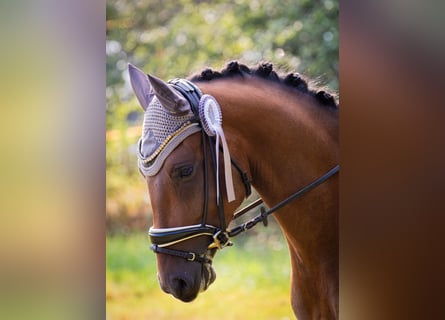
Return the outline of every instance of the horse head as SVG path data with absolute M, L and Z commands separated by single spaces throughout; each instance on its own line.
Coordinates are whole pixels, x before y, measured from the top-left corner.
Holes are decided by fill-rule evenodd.
M 156 254 L 159 284 L 164 291 L 185 302 L 192 301 L 214 281 L 216 276 L 212 266 L 212 260 L 218 248 L 228 244 L 222 236 L 227 225 L 232 219 L 231 213 L 240 205 L 244 197 L 244 187 L 241 178 L 234 176 L 233 183 L 236 201 L 230 201 L 225 195 L 217 199 L 217 178 L 214 172 L 219 172 L 223 176 L 224 164 L 220 162 L 217 171 L 214 162 L 215 154 L 210 151 L 212 147 L 209 137 L 205 135 L 193 104 L 176 86 L 165 82 L 130 65 L 129 69 L 131 84 L 138 100 L 144 111 L 144 120 L 142 134 L 138 147 L 139 158 L 138 162 L 139 168 L 147 182 L 153 213 L 153 226 L 149 231 Z M 225 188 L 226 179 L 220 179 L 221 190 Z

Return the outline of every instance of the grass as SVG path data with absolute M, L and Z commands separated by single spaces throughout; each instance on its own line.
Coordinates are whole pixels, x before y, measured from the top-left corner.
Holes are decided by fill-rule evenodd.
M 184 303 L 163 292 L 157 282 L 155 256 L 149 249 L 148 240 L 144 234 L 135 234 L 107 237 L 106 308 L 108 320 L 141 319 L 203 319 L 208 320 L 219 319 L 295 319 L 290 305 L 289 290 L 290 265 L 287 247 L 280 233 L 260 231 L 257 236 L 249 237 L 243 236 L 235 242 L 235 246 L 227 248 L 217 253 L 213 264 L 218 278 L 205 292 L 200 294 L 196 300 L 190 303 Z

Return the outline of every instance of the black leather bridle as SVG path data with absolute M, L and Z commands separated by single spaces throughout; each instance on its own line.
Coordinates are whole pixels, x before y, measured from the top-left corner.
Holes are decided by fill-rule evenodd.
M 204 188 L 204 196 L 203 213 L 201 224 L 172 228 L 149 228 L 149 235 L 152 244 L 150 248 L 156 253 L 166 254 L 182 258 L 189 261 L 212 264 L 212 251 L 232 245 L 230 238 L 255 226 L 258 222 L 262 222 L 267 227 L 267 217 L 277 210 L 311 190 L 328 179 L 339 171 L 339 165 L 337 165 L 325 174 L 296 192 L 267 211 L 262 207 L 259 215 L 245 223 L 237 226 L 232 229 L 227 230 L 224 214 L 224 207 L 222 199 L 222 189 L 219 187 L 217 206 L 219 221 L 219 227 L 207 224 L 208 203 L 209 195 L 209 164 L 207 158 L 208 148 L 209 146 L 214 169 L 216 171 L 216 158 L 215 145 L 212 137 L 208 136 L 202 127 L 201 131 L 203 152 Z M 194 84 L 187 80 L 183 79 L 175 79 L 168 82 L 187 99 L 195 116 L 193 120 L 201 124 L 198 108 L 201 96 L 201 92 Z M 167 248 L 173 245 L 199 236 L 206 236 L 213 239 L 205 252 L 201 253 Z M 246 189 L 246 198 L 251 194 L 251 185 L 246 172 L 231 158 L 231 163 L 239 173 Z M 259 199 L 251 204 L 235 213 L 233 218 L 235 219 L 262 203 L 262 199 Z

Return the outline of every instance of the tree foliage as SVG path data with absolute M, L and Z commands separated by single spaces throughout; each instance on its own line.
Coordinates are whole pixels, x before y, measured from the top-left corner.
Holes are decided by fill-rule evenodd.
M 219 67 L 229 60 L 239 59 L 248 64 L 255 64 L 263 60 L 268 60 L 289 70 L 299 71 L 311 77 L 319 77 L 336 91 L 338 87 L 338 2 L 334 0 L 309 1 L 305 0 L 245 0 L 225 1 L 157 0 L 107 0 L 107 87 L 119 93 L 119 87 L 122 86 L 128 62 L 134 63 L 161 78 L 184 77 L 207 66 Z

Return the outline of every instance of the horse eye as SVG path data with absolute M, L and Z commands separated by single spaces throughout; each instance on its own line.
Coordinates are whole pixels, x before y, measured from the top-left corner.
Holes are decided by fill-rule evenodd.
M 175 175 L 179 178 L 185 178 L 191 176 L 193 172 L 193 166 L 191 165 L 187 166 L 183 166 L 175 169 Z

